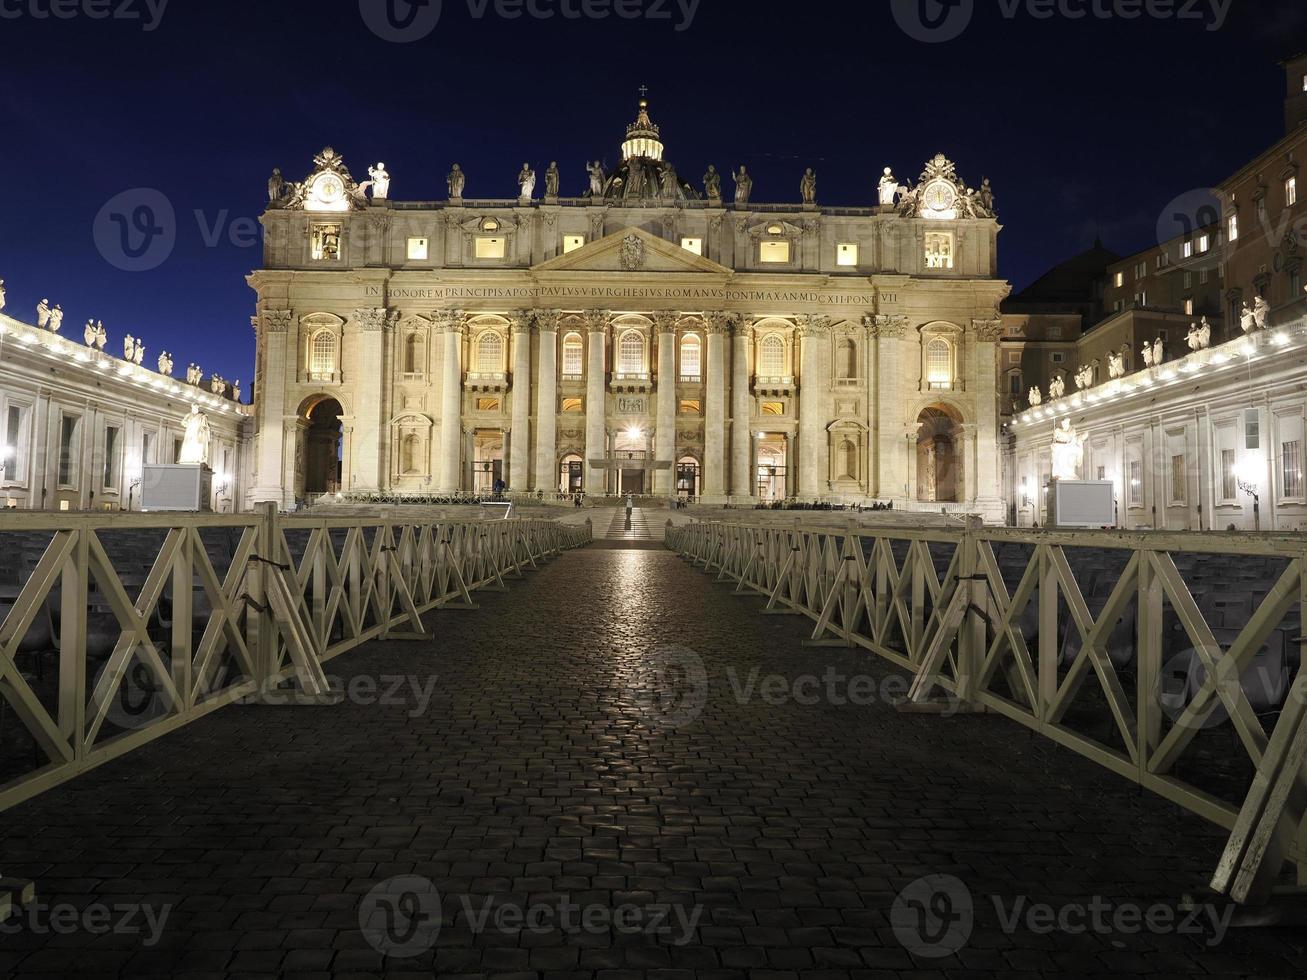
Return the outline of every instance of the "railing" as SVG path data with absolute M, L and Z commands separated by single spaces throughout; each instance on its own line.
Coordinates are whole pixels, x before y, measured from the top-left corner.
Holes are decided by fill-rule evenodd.
M 1302 671 L 1302 614 L 1307 605 L 1307 540 L 1300 536 L 1087 532 L 1036 532 L 983 528 L 973 519 L 962 530 L 715 523 L 695 523 L 666 529 L 667 545 L 722 580 L 767 596 L 767 611 L 804 614 L 816 621 L 813 641 L 862 647 L 915 674 L 909 698 L 924 705 L 937 688 L 971 708 L 999 713 L 1233 832 L 1212 886 L 1239 901 L 1264 901 L 1286 861 L 1297 861 L 1300 882 L 1307 885 L 1307 778 L 1307 676 Z
M 591 538 L 590 528 L 540 520 L 453 520 L 419 523 L 400 519 L 284 517 L 269 505 L 256 515 L 0 515 L 0 541 L 6 545 L 6 563 L 19 577 L 0 597 L 0 729 L 8 707 L 21 723 L 18 737 L 6 730 L 2 741 L 7 782 L 0 786 L 1 811 L 237 700 L 337 701 L 322 667 L 327 661 L 376 638 L 430 638 L 419 617 L 429 610 L 475 608 L 470 593 L 482 588 L 502 590 L 507 579 Z M 23 734 L 30 736 L 35 762 L 25 771 L 15 771 Z M 145 715 L 127 703 L 129 685 L 155 703 Z M 36 658 L 37 673 L 20 669 L 17 658 Z M 43 670 L 46 657 L 54 658 L 54 677 L 47 683 Z

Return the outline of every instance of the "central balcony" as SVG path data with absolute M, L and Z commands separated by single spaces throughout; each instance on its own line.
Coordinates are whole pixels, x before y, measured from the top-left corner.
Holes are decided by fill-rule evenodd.
M 507 373 L 468 373 L 465 378 L 464 387 L 468 391 L 491 392 L 506 392 L 509 388 L 509 378 Z
M 776 396 L 791 395 L 795 393 L 797 387 L 794 376 L 755 376 L 753 387 L 755 394 Z
M 610 383 L 610 390 L 614 393 L 649 393 L 653 387 L 651 375 L 647 373 L 615 373 L 612 377 Z

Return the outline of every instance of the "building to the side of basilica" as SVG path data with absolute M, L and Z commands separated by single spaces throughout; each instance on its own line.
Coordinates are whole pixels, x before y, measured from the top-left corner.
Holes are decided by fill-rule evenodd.
M 451 172 L 445 198 L 434 203 L 390 200 L 384 167 L 373 168 L 370 198 L 334 151 L 325 150 L 302 184 L 273 179 L 265 225 L 265 262 L 248 280 L 257 293 L 256 441 L 250 498 L 288 505 L 320 493 L 509 491 L 679 496 L 743 504 L 762 500 L 891 501 L 902 508 L 954 508 L 1002 519 L 995 362 L 1001 302 L 1009 288 L 996 274 L 997 224 L 988 185 L 969 190 L 943 155 L 930 160 L 915 187 L 899 187 L 887 170 L 873 206 L 835 209 L 816 204 L 815 175 L 803 175 L 800 205 L 752 204 L 750 178 L 740 173 L 733 203 L 720 198 L 721 175 L 710 169 L 699 191 L 673 169 L 643 101 L 615 172 L 560 176 L 552 165 L 535 195 L 536 174 L 524 166 L 517 199 L 472 199 L 464 186 L 485 176 Z M 560 197 L 561 180 L 591 183 L 584 197 Z

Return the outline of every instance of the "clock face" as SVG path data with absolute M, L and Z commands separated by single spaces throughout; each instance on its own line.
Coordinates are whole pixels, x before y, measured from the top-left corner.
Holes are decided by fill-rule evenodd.
M 345 202 L 345 187 L 343 181 L 338 175 L 330 173 L 323 173 L 314 179 L 310 188 L 309 197 L 309 209 L 314 210 L 332 210 L 343 209 Z
M 936 181 L 928 186 L 924 194 L 923 199 L 926 208 L 933 212 L 944 212 L 953 208 L 956 200 L 956 194 L 951 185 L 943 181 Z

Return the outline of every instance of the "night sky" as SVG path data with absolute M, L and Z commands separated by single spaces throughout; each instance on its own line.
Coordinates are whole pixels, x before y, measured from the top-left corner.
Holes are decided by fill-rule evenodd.
M 641 85 L 645 84 L 671 160 L 695 183 L 710 162 L 724 170 L 744 162 L 755 175 L 755 201 L 796 201 L 803 167 L 816 167 L 822 204 L 869 206 L 883 165 L 915 181 L 928 157 L 944 151 L 970 185 L 991 178 L 1001 214 L 1000 272 L 1020 289 L 1052 264 L 1101 239 L 1123 255 L 1154 244 L 1162 211 L 1179 194 L 1217 182 L 1281 136 L 1283 83 L 1277 61 L 1307 45 L 1307 10 L 1300 0 L 1233 0 L 1222 23 L 1210 0 L 1192 6 L 1193 18 L 1041 17 L 1018 0 L 975 0 L 971 21 L 955 39 L 924 44 L 902 29 L 888 2 L 702 0 L 687 26 L 679 0 L 626 0 L 642 19 L 504 18 L 482 0 L 445 0 L 439 21 L 425 38 L 408 44 L 382 40 L 368 22 L 386 24 L 375 0 L 171 0 L 157 22 L 143 0 L 67 0 L 72 19 L 44 17 L 52 0 L 0 0 L 0 118 L 3 128 L 0 272 L 9 294 L 6 312 L 31 322 L 36 301 L 46 296 L 66 309 L 64 332 L 79 339 L 87 316 L 104 319 L 116 353 L 125 331 L 143 337 L 150 366 L 162 346 L 172 351 L 179 376 L 190 360 L 250 388 L 253 296 L 243 280 L 262 257 L 253 230 L 273 165 L 301 180 L 324 144 L 340 150 L 358 180 L 377 159 L 387 162 L 394 199 L 441 199 L 450 163 L 464 165 L 470 197 L 512 197 L 523 159 L 541 172 L 555 158 L 564 172 L 563 194 L 582 192 L 587 158 L 614 164 Z M 102 211 L 121 192 L 150 187 L 165 196 L 176 217 L 142 271 L 124 271 L 119 233 Z M 580 9 L 581 0 L 535 0 L 542 10 Z M 93 19 L 87 12 L 124 5 L 124 17 Z M 1098 8 L 1135 10 L 1130 0 L 1097 0 Z M 412 32 L 425 31 L 429 9 L 417 11 Z M 1074 10 L 1093 10 L 1092 0 L 1061 0 Z M 972 0 L 953 0 L 960 18 Z

